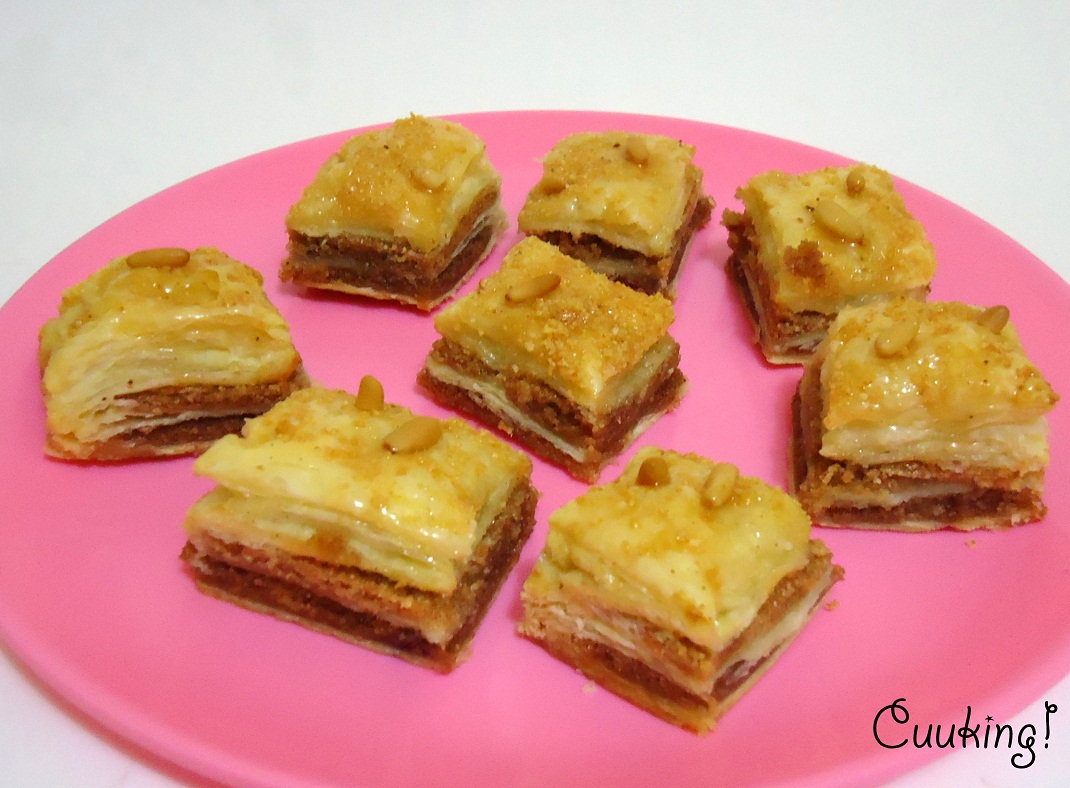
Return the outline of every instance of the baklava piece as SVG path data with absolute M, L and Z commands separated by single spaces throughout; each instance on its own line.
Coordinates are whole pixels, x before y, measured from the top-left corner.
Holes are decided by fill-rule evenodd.
M 662 719 L 694 732 L 705 733 L 759 679 L 803 628 L 825 595 L 844 574 L 822 542 L 810 538 L 811 521 L 793 497 L 755 478 L 740 476 L 735 466 L 649 447 L 640 450 L 615 482 L 591 489 L 550 515 L 547 543 L 522 591 L 523 611 L 519 632 L 599 684 Z
M 714 201 L 703 193 L 702 172 L 693 162 L 694 148 L 676 140 L 659 136 L 619 132 L 573 134 L 557 144 L 544 159 L 544 175 L 528 196 L 518 218 L 519 230 L 554 244 L 600 273 L 648 294 L 659 293 L 673 299 L 681 268 L 696 232 L 709 222 Z
M 795 494 L 817 522 L 827 525 L 904 531 L 1002 529 L 1044 517 L 1046 510 L 1041 498 L 1048 453 L 1046 414 L 1059 398 L 1026 356 L 1003 306 L 983 308 L 957 303 L 923 302 L 902 298 L 844 310 L 806 367 L 794 403 L 793 471 Z
M 926 299 L 936 266 L 933 250 L 920 223 L 910 215 L 889 174 L 871 165 L 860 164 L 852 167 L 828 168 L 795 176 L 776 171 L 759 174 L 736 192 L 744 207 L 742 214 L 728 209 L 722 214 L 731 252 L 727 267 L 756 328 L 757 342 L 768 361 L 778 364 L 801 363 L 812 353 L 838 312 L 845 307 L 902 295 Z
M 661 295 L 645 295 L 608 279 L 539 239 L 528 237 L 510 251 L 498 272 L 481 281 L 478 290 L 450 305 L 434 318 L 441 338 L 435 342 L 417 381 L 441 402 L 501 429 L 538 455 L 567 469 L 579 479 L 590 481 L 643 430 L 681 398 L 687 381 L 678 367 L 680 347 L 667 331 L 675 316 L 670 302 Z
M 58 316 L 47 321 L 40 331 L 39 357 L 46 414 L 46 454 L 78 460 L 116 460 L 198 453 L 223 435 L 239 431 L 247 417 L 259 415 L 308 382 L 286 323 L 264 293 L 261 274 L 214 248 L 187 249 L 147 249 L 115 260 L 63 294 Z
M 200 588 L 209 595 L 444 673 L 468 656 L 470 642 L 532 529 L 537 494 L 530 484 L 531 460 L 498 439 L 458 419 L 441 420 L 415 415 L 402 406 L 383 403 L 381 385 L 366 377 L 358 394 L 315 388 L 301 390 L 258 419 L 249 420 L 241 435 L 221 439 L 196 461 L 194 471 L 219 485 L 191 507 L 184 524 L 188 539 L 182 554 Z
M 486 156 L 484 143 L 474 134 L 455 122 L 411 115 L 384 129 L 360 134 L 350 139 L 325 164 L 286 217 L 290 251 L 280 270 L 280 279 L 304 286 L 345 292 L 400 302 L 428 311 L 451 296 L 489 254 L 508 224 L 500 199 L 501 178 Z

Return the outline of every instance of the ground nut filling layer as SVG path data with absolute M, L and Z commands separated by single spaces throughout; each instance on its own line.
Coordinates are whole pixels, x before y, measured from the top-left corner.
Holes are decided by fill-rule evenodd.
M 310 236 L 290 230 L 289 255 L 280 268 L 280 279 L 304 286 L 338 291 L 410 304 L 427 311 L 446 300 L 470 277 L 496 244 L 504 231 L 506 220 L 500 204 L 498 191 L 494 188 L 481 195 L 461 222 L 450 241 L 440 249 L 427 253 L 416 250 L 400 240 L 388 241 L 375 238 L 343 234 L 339 235 Z
M 545 459 L 567 469 L 571 474 L 584 481 L 596 481 L 602 469 L 659 416 L 676 405 L 686 390 L 686 380 L 678 368 L 679 350 L 677 345 L 644 385 L 609 412 L 593 414 L 539 379 L 529 375 L 494 369 L 455 343 L 438 339 L 418 377 L 418 383 L 441 402 L 502 430 Z
M 567 600 L 525 599 L 525 612 L 519 631 L 558 659 L 576 668 L 589 678 L 663 720 L 699 734 L 707 733 L 777 659 L 801 630 L 843 572 L 820 541 L 814 541 L 810 560 L 803 569 L 781 580 L 760 610 L 751 625 L 722 652 L 711 653 L 675 633 L 641 621 L 632 622 L 644 647 L 640 657 L 631 642 L 622 646 L 618 638 L 600 635 L 598 621 L 585 618 L 585 612 L 571 610 Z M 713 688 L 697 689 L 687 674 L 710 675 Z M 666 668 L 675 664 L 680 668 L 674 672 Z
M 174 386 L 117 397 L 117 404 L 129 413 L 130 428 L 105 440 L 83 445 L 86 459 L 110 461 L 201 453 L 222 436 L 239 433 L 247 420 L 262 414 L 294 392 L 309 385 L 309 379 L 300 366 L 288 379 L 281 382 L 236 386 Z M 57 455 L 68 449 L 64 446 L 49 446 Z
M 538 232 L 536 236 L 556 246 L 567 254 L 588 264 L 592 269 L 641 292 L 649 294 L 661 293 L 671 298 L 675 296 L 682 267 L 697 232 L 709 222 L 713 208 L 713 201 L 696 190 L 692 196 L 685 219 L 674 240 L 672 253 L 663 257 L 647 255 L 613 244 L 593 234 L 574 234 L 561 231 Z

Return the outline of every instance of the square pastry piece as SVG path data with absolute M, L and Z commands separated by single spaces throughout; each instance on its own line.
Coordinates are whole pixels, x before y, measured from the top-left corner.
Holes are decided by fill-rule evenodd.
M 817 522 L 828 525 L 907 531 L 927 531 L 947 527 L 960 530 L 1005 528 L 1043 517 L 1046 510 L 1041 498 L 1048 454 L 1046 414 L 1059 398 L 1024 353 L 1004 307 L 981 308 L 958 303 L 923 302 L 902 298 L 843 310 L 803 373 L 794 405 L 793 473 L 795 493 Z
M 521 633 L 601 685 L 664 720 L 694 732 L 705 733 L 773 663 L 804 626 L 824 596 L 844 574 L 822 542 L 810 538 L 811 521 L 793 497 L 756 479 L 740 476 L 734 465 L 648 447 L 640 450 L 615 482 L 591 489 L 550 515 L 547 543 L 523 589 Z
M 673 298 L 681 268 L 695 234 L 710 218 L 714 202 L 703 193 L 702 171 L 692 163 L 694 148 L 667 137 L 619 132 L 573 134 L 556 145 L 544 159 L 544 176 L 529 194 L 518 218 L 519 230 L 554 244 L 612 279 L 649 294 L 661 293 Z
M 324 165 L 285 219 L 289 235 L 289 255 L 280 268 L 280 279 L 305 286 L 357 294 L 409 304 L 428 311 L 450 296 L 488 255 L 508 224 L 500 200 L 501 178 L 486 156 L 484 144 L 476 135 L 454 122 L 411 115 L 394 123 L 391 127 L 354 136 Z
M 58 316 L 47 321 L 40 331 L 39 357 L 46 414 L 46 453 L 57 457 L 84 460 L 119 460 L 200 452 L 219 437 L 239 430 L 247 417 L 259 414 L 308 382 L 286 323 L 264 293 L 260 273 L 213 248 L 144 250 L 115 260 L 63 294 Z
M 781 364 L 801 363 L 814 351 L 835 315 L 844 307 L 901 295 L 925 299 L 936 267 L 933 250 L 920 223 L 908 212 L 888 173 L 867 164 L 845 168 L 828 168 L 796 176 L 774 171 L 756 176 L 736 192 L 744 207 L 742 214 L 727 209 L 723 216 L 732 250 L 727 271 L 738 288 L 756 328 L 758 343 L 769 362 Z
M 498 439 L 457 419 L 437 420 L 382 401 L 382 387 L 367 378 L 356 396 L 340 391 L 312 388 L 300 391 L 245 427 L 241 437 L 230 436 L 214 445 L 194 463 L 194 471 L 219 483 L 190 509 L 184 525 L 189 539 L 182 553 L 201 589 L 211 595 L 444 673 L 467 657 L 469 644 L 532 529 L 537 494 L 530 484 L 531 460 Z
M 680 347 L 667 331 L 675 316 L 671 303 L 661 295 L 645 295 L 606 278 L 539 239 L 527 238 L 509 252 L 499 271 L 483 280 L 477 290 L 444 309 L 434 320 L 441 339 L 436 341 L 417 380 L 440 401 L 498 427 L 547 460 L 560 465 L 581 480 L 590 481 L 644 429 L 682 397 L 686 381 L 678 367 Z

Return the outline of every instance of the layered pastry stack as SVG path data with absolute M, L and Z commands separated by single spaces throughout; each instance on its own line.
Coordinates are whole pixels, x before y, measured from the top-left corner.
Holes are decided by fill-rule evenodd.
M 1042 518 L 1046 511 L 1042 499 L 1044 474 L 1049 459 L 1046 416 L 1058 397 L 1023 351 L 1005 307 L 980 308 L 959 303 L 932 303 L 903 298 L 844 310 L 833 323 L 828 336 L 805 369 L 794 402 L 793 485 L 801 501 L 818 521 L 826 525 L 916 531 L 949 527 L 962 530 L 1005 528 Z

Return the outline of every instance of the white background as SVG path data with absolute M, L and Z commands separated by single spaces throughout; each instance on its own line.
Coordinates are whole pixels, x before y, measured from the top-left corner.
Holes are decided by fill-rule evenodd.
M 120 2 L 85 4 L 0 0 L 0 303 L 67 245 L 124 208 L 187 177 L 260 150 L 330 132 L 388 121 L 412 112 L 430 115 L 508 109 L 607 110 L 682 117 L 764 132 L 875 163 L 964 207 L 1010 235 L 1069 280 L 1065 227 L 1070 207 L 1070 4 L 1028 0 L 1012 4 L 967 2 L 803 3 L 723 2 L 508 3 L 326 2 Z M 0 651 L 0 786 L 162 786 L 193 779 L 130 749 L 64 708 Z M 901 785 L 1049 785 L 1070 783 L 1070 680 L 1043 696 L 1059 704 L 1048 748 L 1026 772 L 1010 768 L 1006 752 L 961 751 L 901 780 Z M 1044 723 L 1043 705 L 1037 702 L 1014 722 Z

